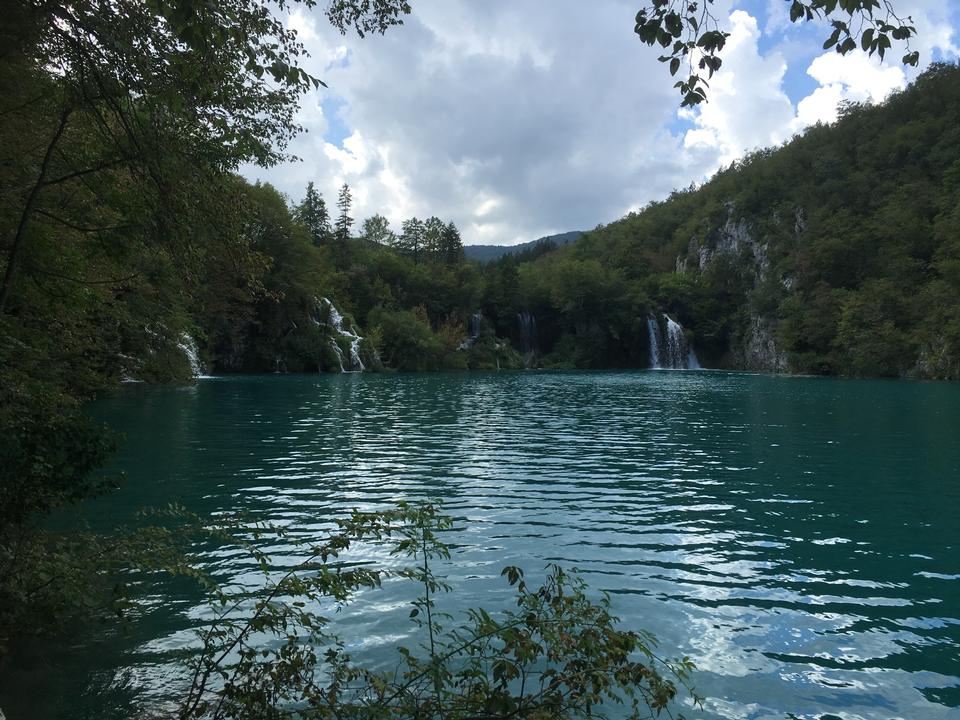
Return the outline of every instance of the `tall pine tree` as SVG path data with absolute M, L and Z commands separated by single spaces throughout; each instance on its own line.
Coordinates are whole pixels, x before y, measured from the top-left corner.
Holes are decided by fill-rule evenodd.
M 464 250 L 461 236 L 455 224 L 451 221 L 445 226 L 441 240 L 441 260 L 448 265 L 457 265 L 464 261 Z
M 339 192 L 337 204 L 340 213 L 336 221 L 335 234 L 338 241 L 345 244 L 349 238 L 350 232 L 354 221 L 350 214 L 352 202 L 352 197 L 350 189 L 348 185 L 344 183 Z
M 295 214 L 297 219 L 309 229 L 315 245 L 320 245 L 328 241 L 332 233 L 328 211 L 322 195 L 316 191 L 314 183 L 310 181 L 307 186 L 306 196 L 302 202 L 297 206 Z

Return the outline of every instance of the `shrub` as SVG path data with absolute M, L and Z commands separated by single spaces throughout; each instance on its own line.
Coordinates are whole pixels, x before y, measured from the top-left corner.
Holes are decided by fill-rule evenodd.
M 591 600 L 582 577 L 549 564 L 542 584 L 529 586 L 521 569 L 506 566 L 501 574 L 515 590 L 515 606 L 493 614 L 483 609 L 470 610 L 459 623 L 439 609 L 439 596 L 451 589 L 434 571 L 434 565 L 450 557 L 440 535 L 452 525 L 433 504 L 403 505 L 386 512 L 357 512 L 338 522 L 336 531 L 309 549 L 303 562 L 273 582 L 268 557 L 256 554 L 268 582 L 256 597 L 217 595 L 216 621 L 201 634 L 202 645 L 193 667 L 193 682 L 180 706 L 180 720 L 279 718 L 559 718 L 603 717 L 605 706 L 622 703 L 628 717 L 652 716 L 668 708 L 677 694 L 677 681 L 687 687 L 693 664 L 686 658 L 672 663 L 656 657 L 652 635 L 620 629 L 607 596 Z M 318 609 L 330 614 L 349 604 L 359 590 L 374 590 L 388 577 L 409 581 L 421 588 L 408 613 L 421 638 L 420 648 L 399 647 L 396 671 L 374 671 L 355 664 Z M 350 547 L 358 543 L 387 543 L 392 555 L 407 559 L 411 565 L 388 571 L 345 561 Z

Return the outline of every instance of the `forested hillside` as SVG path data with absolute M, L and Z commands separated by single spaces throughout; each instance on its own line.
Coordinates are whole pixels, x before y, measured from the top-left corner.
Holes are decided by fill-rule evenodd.
M 783 147 L 756 152 L 721 172 L 702 187 L 675 192 L 667 199 L 592 232 L 573 245 L 531 261 L 496 263 L 488 269 L 484 313 L 505 336 L 519 311 L 536 317 L 541 362 L 589 367 L 646 366 L 649 362 L 648 315 L 665 313 L 681 323 L 705 366 L 772 371 L 870 376 L 960 378 L 960 71 L 956 66 L 938 65 L 925 72 L 913 86 L 878 107 L 848 105 L 835 125 L 814 127 Z
M 511 367 L 645 367 L 651 364 L 651 317 L 662 331 L 667 317 L 680 323 L 704 366 L 781 372 L 901 377 L 960 378 L 960 69 L 938 64 L 924 73 L 915 84 L 878 107 L 849 105 L 835 125 L 813 127 L 785 146 L 754 153 L 721 172 L 703 186 L 680 191 L 560 248 L 546 243 L 481 266 L 414 240 L 419 220 L 379 242 L 357 239 L 338 244 L 304 242 L 300 251 L 315 259 L 288 263 L 300 273 L 283 274 L 285 252 L 276 238 L 295 236 L 297 209 L 283 221 L 295 229 L 257 244 L 273 263 L 257 313 L 271 315 L 252 324 L 244 344 L 265 346 L 242 364 L 226 362 L 217 328 L 234 336 L 247 310 L 216 319 L 204 310 L 193 316 L 216 369 L 271 370 L 276 352 L 289 370 L 339 369 L 330 347 L 293 307 L 306 308 L 314 295 L 332 298 L 364 337 L 364 365 L 412 370 Z M 262 202 L 270 196 L 277 216 L 285 214 L 282 200 L 267 188 L 252 189 Z M 439 238 L 442 221 L 427 221 Z
M 46 377 L 78 394 L 120 380 L 187 380 L 194 343 L 207 371 L 230 372 L 527 367 L 645 367 L 651 364 L 651 322 L 678 321 L 705 366 L 808 373 L 884 376 L 958 377 L 960 361 L 960 69 L 938 64 L 880 107 L 847 106 L 837 124 L 811 128 L 786 146 L 754 153 L 699 187 L 681 191 L 562 247 L 546 242 L 481 266 L 466 260 L 457 227 L 437 218 L 407 220 L 396 234 L 381 215 L 353 224 L 347 187 L 331 212 L 312 185 L 300 202 L 214 169 L 205 175 L 179 167 L 177 152 L 115 169 L 108 163 L 78 170 L 84 159 L 116 154 L 93 112 L 75 109 L 62 129 L 44 102 L 25 102 L 37 92 L 56 96 L 52 79 L 8 63 L 9 83 L 25 99 L 7 126 L 5 167 L 26 186 L 35 167 L 17 148 L 60 132 L 48 173 L 56 176 L 31 214 L 28 241 L 18 254 L 18 274 L 4 288 L 5 372 L 13 374 L 27 361 L 32 383 Z M 14 229 L 17 218 L 8 211 L 3 223 Z
M 584 234 L 580 231 L 571 231 L 563 233 L 542 237 L 536 240 L 518 244 L 505 246 L 501 245 L 469 245 L 464 248 L 466 259 L 483 262 L 487 262 L 499 259 L 506 255 L 520 253 L 527 251 L 542 243 L 549 243 L 559 247 L 570 243 L 578 239 Z
M 478 267 L 439 268 L 424 258 L 410 264 L 410 254 L 369 247 L 366 256 L 339 270 L 336 294 L 370 333 L 388 365 L 404 368 L 505 366 L 522 363 L 550 367 L 645 367 L 651 364 L 651 317 L 662 330 L 667 316 L 681 324 L 704 366 L 782 372 L 867 376 L 960 378 L 960 68 L 935 64 L 909 88 L 877 107 L 848 105 L 835 125 L 812 127 L 785 146 L 756 152 L 722 171 L 703 186 L 684 190 L 590 233 L 565 248 L 540 247 Z M 458 349 L 470 332 L 471 317 L 487 350 L 481 358 Z

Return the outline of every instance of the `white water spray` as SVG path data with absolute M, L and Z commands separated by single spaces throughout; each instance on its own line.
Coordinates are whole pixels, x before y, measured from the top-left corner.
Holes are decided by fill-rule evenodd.
M 693 348 L 688 342 L 681 325 L 663 313 L 663 327 L 657 318 L 653 315 L 647 317 L 647 326 L 650 350 L 650 367 L 657 369 L 699 369 L 700 365 Z
M 187 333 L 182 333 L 177 343 L 178 347 L 184 355 L 188 362 L 191 370 L 191 375 L 195 378 L 199 378 L 210 377 L 205 374 L 205 370 L 200 360 L 196 342 L 194 338 Z
M 349 358 L 345 358 L 343 352 L 335 338 L 331 338 L 331 345 L 338 359 L 341 372 L 363 372 L 365 367 L 360 356 L 359 347 L 360 343 L 363 339 L 352 326 L 348 329 L 344 325 L 344 320 L 343 316 L 328 298 L 323 297 L 318 302 L 327 305 L 327 323 L 339 336 L 350 339 Z M 321 325 L 321 321 L 314 319 L 314 324 Z M 343 364 L 348 360 L 348 365 Z

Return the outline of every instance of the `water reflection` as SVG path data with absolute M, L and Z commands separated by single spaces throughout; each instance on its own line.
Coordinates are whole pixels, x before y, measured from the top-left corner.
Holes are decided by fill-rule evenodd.
M 656 631 L 666 652 L 690 655 L 698 664 L 697 689 L 709 697 L 705 717 L 956 718 L 960 704 L 960 578 L 958 570 L 960 491 L 960 388 L 954 385 L 775 378 L 733 374 L 660 372 L 239 378 L 204 382 L 188 392 L 135 387 L 100 402 L 95 411 L 127 431 L 128 440 L 116 463 L 130 475 L 126 489 L 95 506 L 93 521 L 110 525 L 136 506 L 177 500 L 202 513 L 244 510 L 314 537 L 328 527 L 329 518 L 353 507 L 382 507 L 403 498 L 442 497 L 457 521 L 449 540 L 456 548 L 448 573 L 457 589 L 448 610 L 506 598 L 497 578 L 502 565 L 517 564 L 535 570 L 549 560 L 583 569 L 594 588 L 610 591 L 626 624 Z M 97 672 L 127 686 L 167 689 L 174 679 L 169 658 L 203 616 L 195 596 L 183 589 L 156 607 L 135 638 L 114 642 Z M 390 584 L 339 619 L 356 653 L 384 663 L 406 632 L 403 592 Z M 239 580 L 251 571 L 234 554 L 210 552 L 210 569 Z

